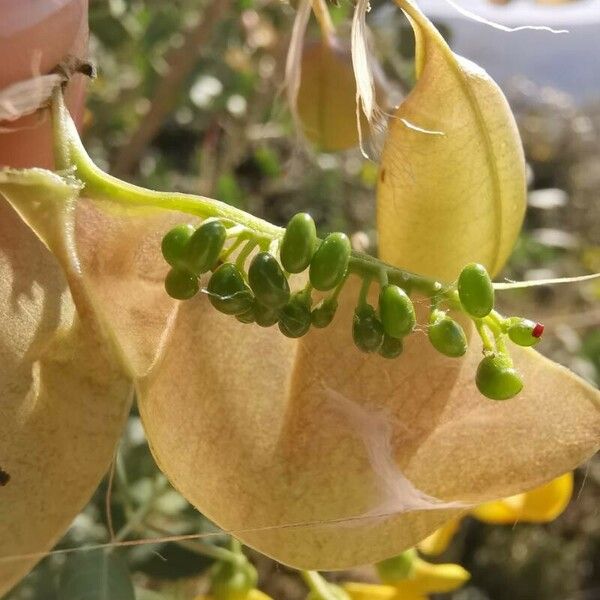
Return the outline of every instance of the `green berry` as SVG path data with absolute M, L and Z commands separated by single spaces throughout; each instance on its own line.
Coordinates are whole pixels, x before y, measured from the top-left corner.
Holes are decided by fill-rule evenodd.
M 216 564 L 211 580 L 210 596 L 216 600 L 245 600 L 249 592 L 256 587 L 258 580 L 258 576 L 255 568 L 247 561 L 240 565 L 236 564 L 231 561 L 223 561 Z
M 450 357 L 459 357 L 465 355 L 467 348 L 467 341 L 465 333 L 462 327 L 454 320 L 441 311 L 436 310 L 431 313 L 428 331 L 428 336 L 431 343 L 440 353 Z
M 176 268 L 172 268 L 167 275 L 165 279 L 165 289 L 172 298 L 180 300 L 186 300 L 192 298 L 199 290 L 199 285 L 197 277 L 194 274 L 182 269 Z
M 483 358 L 478 367 L 476 375 L 476 383 L 477 387 L 482 394 L 490 399 L 499 400 L 504 400 L 509 399 L 515 396 L 522 390 L 523 382 L 519 374 L 512 366 L 512 362 L 508 356 L 497 354 L 495 355 L 489 355 Z
M 187 268 L 186 259 L 186 251 L 188 243 L 194 232 L 194 227 L 188 224 L 184 224 L 175 227 L 165 234 L 161 243 L 161 249 L 163 256 L 170 266 L 182 268 Z
M 387 285 L 382 288 L 379 298 L 379 312 L 384 329 L 387 335 L 394 338 L 402 338 L 414 329 L 416 322 L 416 318 L 413 303 L 403 289 L 395 285 Z
M 290 273 L 299 273 L 303 271 L 308 267 L 310 263 L 317 244 L 316 227 L 312 217 L 306 213 L 298 213 L 292 217 L 287 226 L 280 248 L 280 256 L 281 262 L 285 270 Z
M 460 301 L 465 310 L 472 316 L 478 318 L 482 318 L 488 315 L 494 307 L 494 290 L 492 282 L 486 269 L 481 264 L 475 263 L 471 263 L 464 268 L 459 277 L 457 285 Z
M 212 269 L 217 262 L 224 245 L 227 238 L 227 232 L 225 226 L 219 221 L 215 220 L 206 222 L 197 229 L 190 238 L 186 251 L 186 259 L 189 269 L 198 275 L 206 272 Z
M 351 246 L 348 237 L 343 233 L 338 233 L 329 234 L 315 252 L 310 263 L 309 275 L 310 281 L 314 288 L 320 291 L 327 291 L 333 289 L 343 280 L 347 270 L 351 252 Z
M 313 325 L 317 328 L 325 328 L 331 323 L 337 310 L 338 304 L 336 300 L 332 298 L 329 298 L 320 303 L 321 304 L 312 310 L 311 319 Z
M 286 277 L 278 262 L 273 255 L 267 252 L 260 252 L 254 256 L 248 271 L 248 277 L 249 283 L 258 301 L 262 304 L 273 309 L 278 309 L 287 303 L 290 297 L 290 288 Z
M 246 283 L 242 274 L 236 266 L 230 263 L 223 263 L 212 275 L 208 283 L 207 289 L 211 304 L 218 310 L 226 314 L 237 315 L 244 313 L 252 306 L 254 300 L 252 292 Z
M 373 352 L 378 351 L 383 342 L 384 334 L 383 326 L 377 317 L 374 308 L 368 304 L 357 308 L 354 315 L 353 322 L 353 339 L 356 346 L 363 352 Z
M 256 318 L 255 311 L 255 306 L 253 305 L 242 313 L 237 315 L 236 314 L 236 319 L 242 323 L 246 324 L 250 324 L 254 322 Z
M 288 303 L 282 308 L 279 314 L 279 327 L 281 332 L 288 337 L 295 338 L 301 337 L 309 331 L 311 323 L 311 313 L 309 304 L 300 292 L 292 297 Z
M 403 340 L 399 338 L 394 337 L 384 334 L 383 342 L 379 349 L 379 353 L 382 357 L 390 359 L 396 358 L 402 353 L 403 349 Z
M 543 330 L 543 325 L 540 324 L 527 319 L 515 318 L 510 320 L 512 322 L 508 329 L 509 338 L 516 344 L 523 346 L 534 346 L 540 341 Z
M 279 317 L 278 315 L 278 311 L 274 310 L 259 303 L 256 303 L 254 310 L 255 314 L 255 318 L 256 324 L 262 327 L 270 327 L 278 322 Z

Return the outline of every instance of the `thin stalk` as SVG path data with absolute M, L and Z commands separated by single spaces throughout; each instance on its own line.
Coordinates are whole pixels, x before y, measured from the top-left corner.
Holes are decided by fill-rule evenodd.
M 311 3 L 312 9 L 321 31 L 322 36 L 326 41 L 330 41 L 335 35 L 335 27 L 333 23 L 328 9 L 324 0 L 312 0 Z

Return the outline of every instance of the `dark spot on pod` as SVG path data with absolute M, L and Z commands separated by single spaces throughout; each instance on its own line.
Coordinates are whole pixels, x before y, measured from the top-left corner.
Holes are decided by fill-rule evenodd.
M 6 486 L 9 482 L 11 478 L 9 473 L 0 468 L 0 487 L 2 487 Z
M 380 174 L 380 179 L 381 183 L 384 183 L 385 181 L 385 175 L 386 173 L 385 168 L 382 168 Z

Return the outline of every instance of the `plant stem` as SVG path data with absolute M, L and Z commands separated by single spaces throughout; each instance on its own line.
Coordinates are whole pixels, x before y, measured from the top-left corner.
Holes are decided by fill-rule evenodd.
M 329 41 L 335 36 L 335 27 L 332 21 L 327 7 L 324 0 L 312 0 L 311 3 L 312 9 L 319 26 L 322 35 L 325 40 Z

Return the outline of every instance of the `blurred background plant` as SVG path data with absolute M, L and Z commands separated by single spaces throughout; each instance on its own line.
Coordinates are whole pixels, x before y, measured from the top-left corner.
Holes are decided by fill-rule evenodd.
M 319 153 L 300 144 L 282 93 L 283 70 L 294 16 L 294 8 L 282 0 L 90 0 L 91 52 L 100 76 L 90 87 L 84 139 L 96 162 L 116 174 L 150 187 L 206 194 L 283 225 L 296 212 L 309 211 L 322 231 L 348 231 L 355 247 L 376 252 L 374 193 L 378 167 L 355 148 L 335 154 Z M 96 553 L 56 554 L 45 559 L 8 598 L 14 600 L 126 599 L 153 600 L 191 599 L 206 591 L 215 561 L 229 545 L 229 538 L 193 509 L 166 481 L 151 458 L 137 413 L 132 413 L 118 452 L 110 491 L 107 479 L 56 548 L 60 549 L 119 540 L 142 539 L 181 534 L 208 534 L 205 539 L 137 545 L 114 550 L 107 559 Z M 523 233 L 503 276 L 519 280 L 576 275 L 600 270 L 600 84 L 598 77 L 583 99 L 579 90 L 535 78 L 536 71 L 508 63 L 500 50 L 491 64 L 481 64 L 492 72 L 500 65 L 511 74 L 500 81 L 516 115 L 526 152 L 530 176 L 529 208 Z M 596 459 L 575 474 L 574 498 L 561 518 L 547 525 L 495 526 L 467 517 L 440 560 L 462 564 L 471 574 L 471 581 L 450 597 L 462 600 L 582 600 L 600 597 L 600 461 Z M 600 381 L 600 283 L 506 292 L 500 298 L 506 313 L 530 315 L 547 324 L 540 350 L 597 385 Z M 373 1 L 369 18 L 374 46 L 391 86 L 388 93 L 393 104 L 412 86 L 412 34 L 401 13 L 385 1 Z M 276 599 L 294 600 L 306 597 L 307 587 L 295 572 L 251 551 L 247 552 L 259 574 L 260 588 Z M 600 41 L 600 5 L 597 0 L 582 0 L 563 7 L 547 7 L 537 16 L 559 22 L 557 10 L 566 18 L 586 7 Z M 352 2 L 331 3 L 332 17 L 341 38 L 348 37 Z M 421 3 L 452 42 L 455 22 L 434 1 Z M 111 584 L 100 596 L 84 595 L 86 583 L 96 577 L 99 558 Z M 377 582 L 375 569 L 367 567 L 348 573 L 332 573 L 332 581 Z M 596 59 L 583 47 L 578 58 L 551 65 L 558 72 L 587 67 Z M 468 38 L 489 46 L 487 26 L 471 22 Z M 515 2 L 504 8 L 512 19 L 522 6 L 529 11 L 533 3 Z M 532 55 L 539 32 L 520 32 L 520 39 L 529 36 Z M 307 39 L 318 39 L 318 28 L 311 22 Z M 502 33 L 507 46 L 516 34 Z M 487 10 L 483 0 L 476 7 Z

